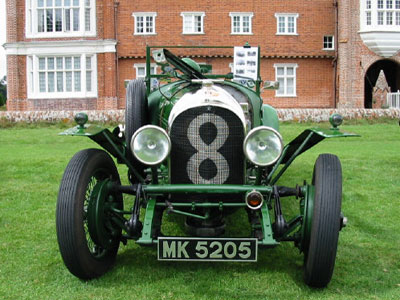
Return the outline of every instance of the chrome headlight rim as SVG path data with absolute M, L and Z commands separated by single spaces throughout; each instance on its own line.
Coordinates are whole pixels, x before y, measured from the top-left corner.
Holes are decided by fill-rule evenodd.
M 273 128 L 268 126 L 263 125 L 254 128 L 250 130 L 246 136 L 244 141 L 243 144 L 243 151 L 247 159 L 248 160 L 252 163 L 258 166 L 263 167 L 269 166 L 272 165 L 279 160 L 279 159 L 282 155 L 284 145 L 283 144 L 283 140 L 281 135 L 278 131 Z M 249 156 L 246 150 L 246 146 L 248 141 L 252 136 L 256 132 L 261 130 L 268 130 L 272 132 L 277 136 L 280 143 L 280 152 L 275 159 L 267 163 L 263 164 L 257 163 L 252 160 Z
M 131 151 L 134 156 L 137 160 L 143 164 L 150 166 L 155 166 L 160 164 L 169 156 L 171 149 L 171 141 L 169 136 L 167 132 L 162 128 L 158 126 L 154 125 L 147 125 L 140 127 L 133 135 L 131 139 L 130 146 Z M 160 159 L 158 160 L 153 162 L 149 162 L 142 159 L 136 155 L 134 148 L 134 142 L 136 138 L 142 131 L 143 131 L 147 129 L 155 129 L 159 131 L 166 137 L 168 144 L 168 150 L 164 156 Z

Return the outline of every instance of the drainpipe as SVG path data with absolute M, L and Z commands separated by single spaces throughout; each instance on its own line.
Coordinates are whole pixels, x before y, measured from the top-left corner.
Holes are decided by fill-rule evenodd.
M 118 30 L 117 26 L 118 26 L 117 18 L 119 3 L 117 0 L 115 3 L 114 1 L 114 37 L 117 43 L 116 46 L 115 58 L 116 66 L 116 91 L 117 103 L 117 107 L 118 109 L 119 93 L 119 69 L 118 50 Z
M 338 50 L 338 5 L 338 1 L 336 0 L 334 0 L 335 20 L 335 32 L 334 45 L 335 53 L 333 62 L 334 72 L 334 77 L 333 81 L 334 85 L 334 107 L 336 110 L 337 106 L 337 70 Z

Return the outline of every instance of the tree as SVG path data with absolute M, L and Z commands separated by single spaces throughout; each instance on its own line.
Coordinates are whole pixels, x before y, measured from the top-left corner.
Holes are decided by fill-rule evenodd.
M 3 79 L 0 80 L 0 106 L 2 106 L 6 104 L 7 98 L 7 85 L 6 76 L 4 76 Z

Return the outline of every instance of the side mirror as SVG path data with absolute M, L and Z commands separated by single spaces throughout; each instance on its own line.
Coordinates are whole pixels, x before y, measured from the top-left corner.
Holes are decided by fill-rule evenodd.
M 279 88 L 279 82 L 277 81 L 265 81 L 264 84 L 264 90 L 278 90 Z

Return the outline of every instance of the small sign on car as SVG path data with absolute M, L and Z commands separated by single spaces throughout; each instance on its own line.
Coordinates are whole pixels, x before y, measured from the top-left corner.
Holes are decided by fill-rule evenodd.
M 257 80 L 258 60 L 258 47 L 249 47 L 245 46 L 243 47 L 234 47 L 234 71 L 233 69 L 234 78 L 246 78 L 254 80 Z

